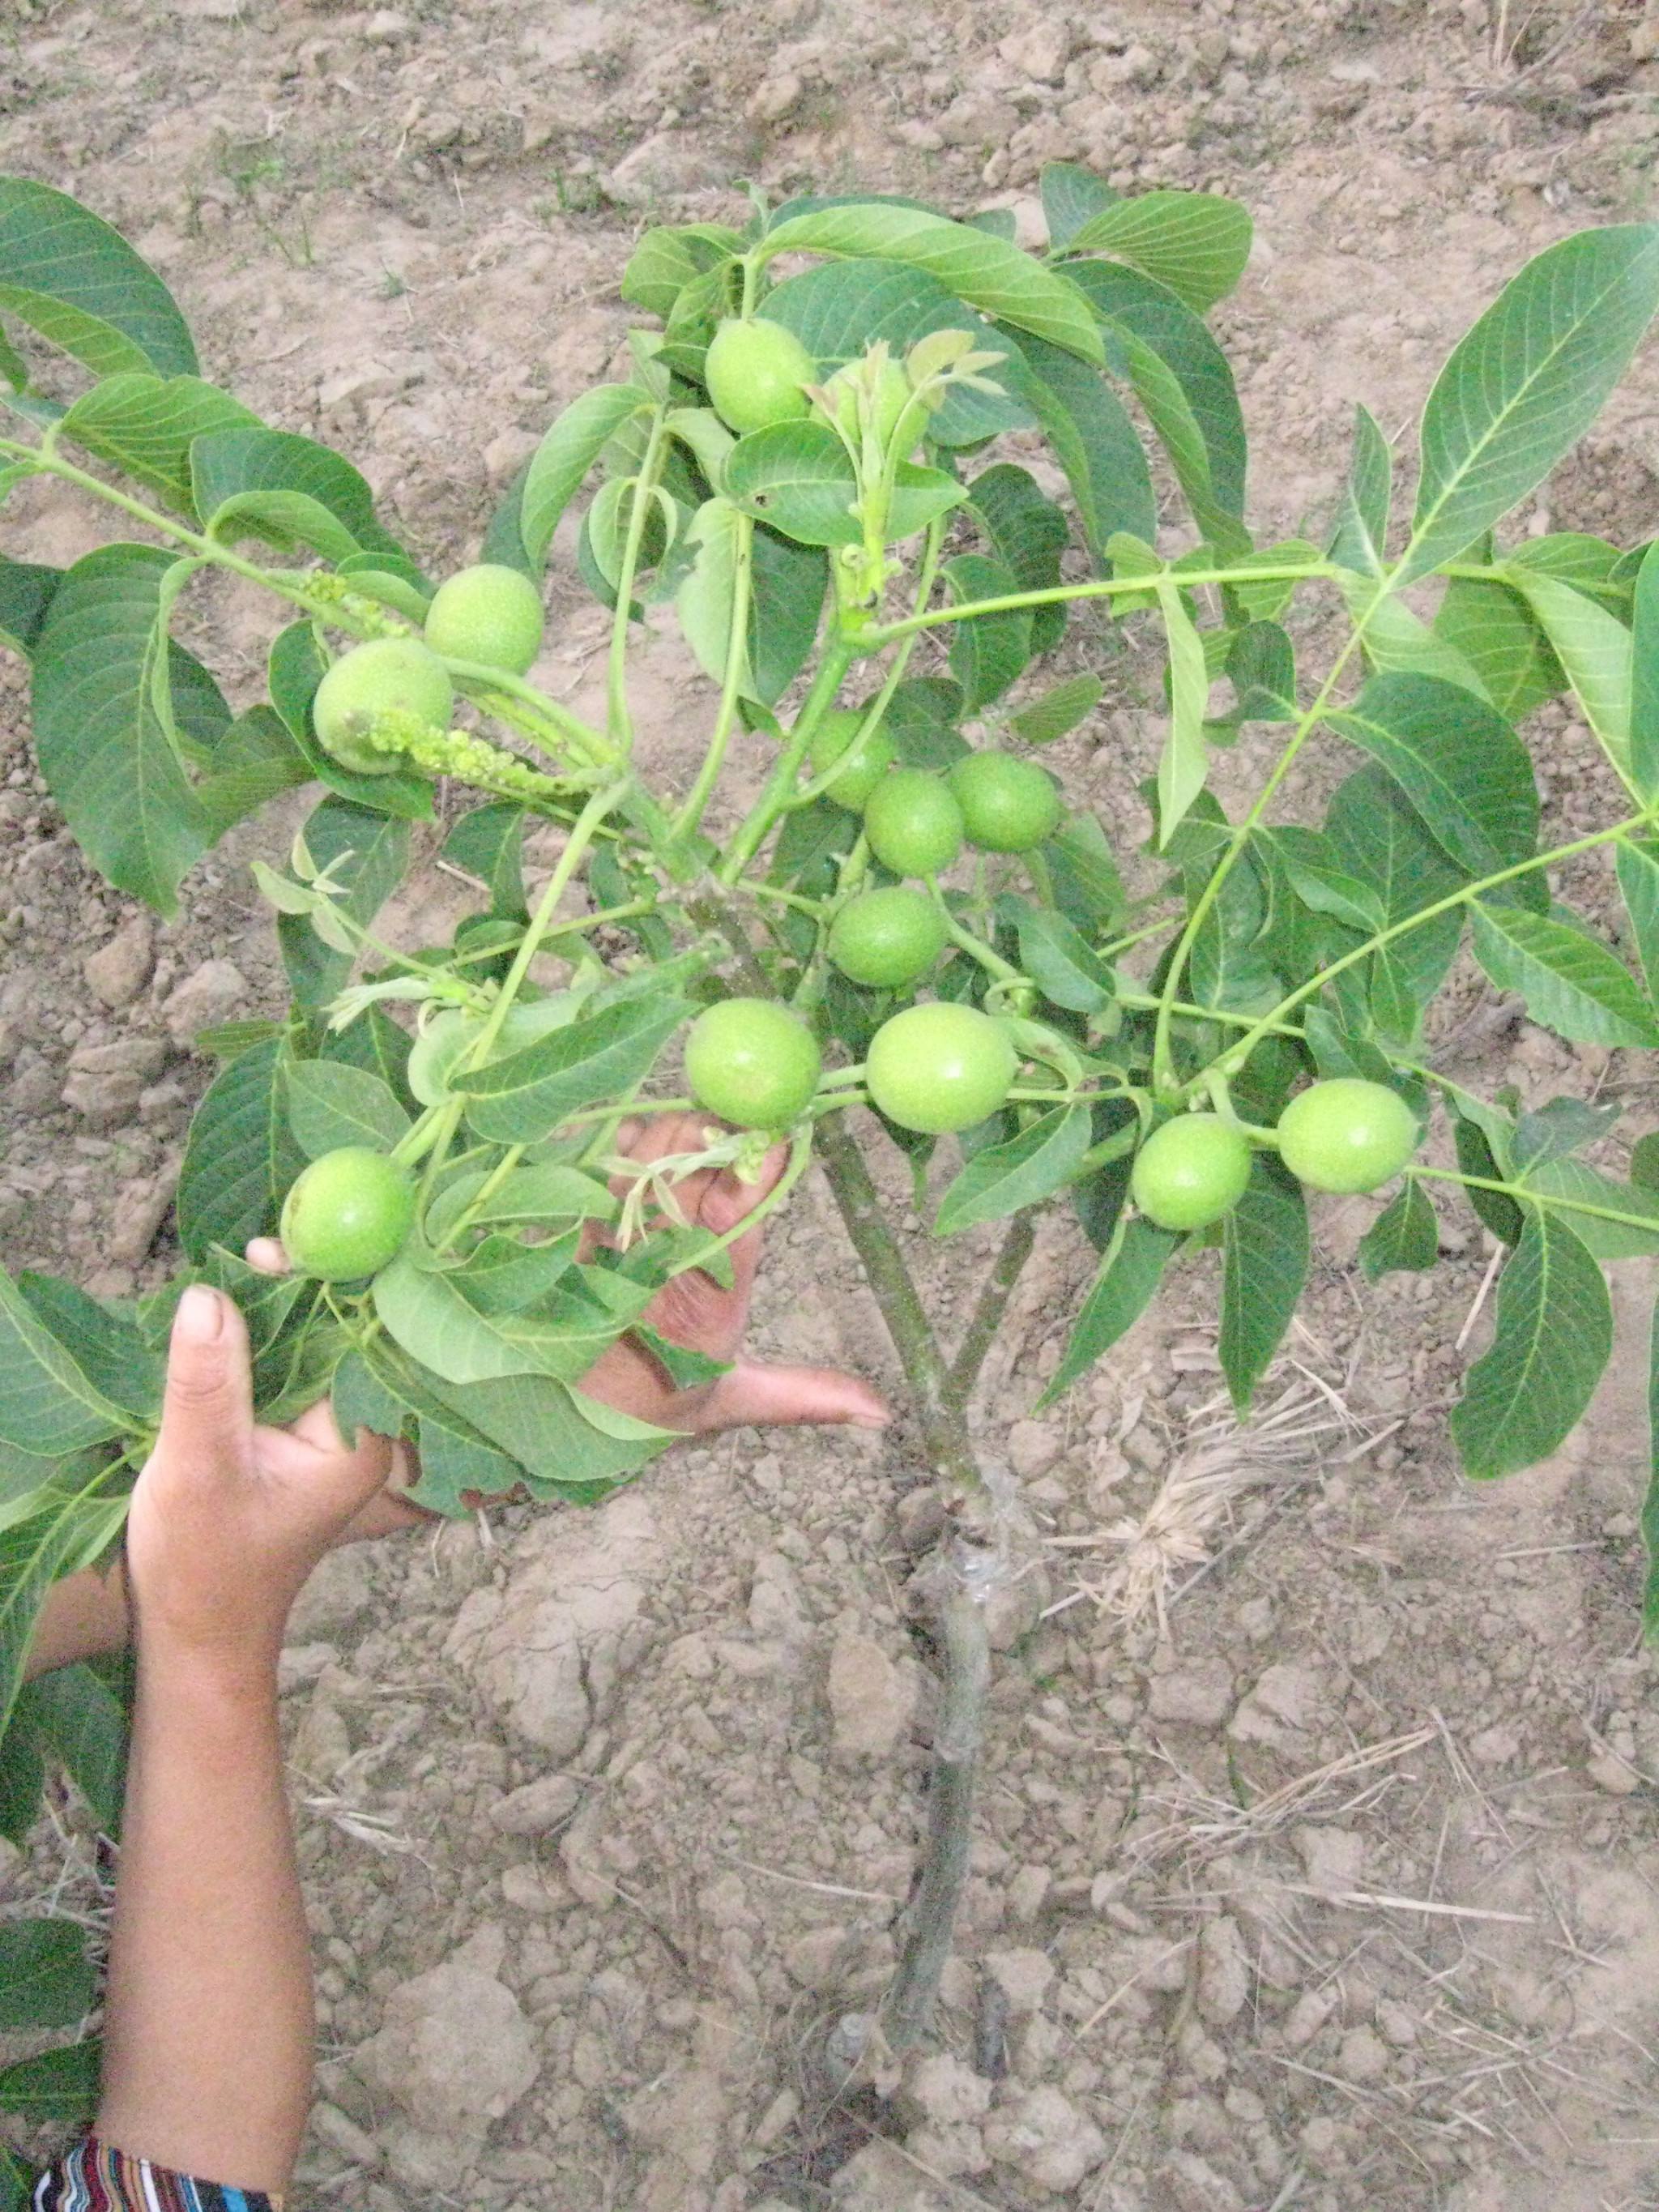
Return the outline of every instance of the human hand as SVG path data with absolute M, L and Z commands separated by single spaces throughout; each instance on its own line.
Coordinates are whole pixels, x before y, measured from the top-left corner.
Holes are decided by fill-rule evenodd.
M 611 1346 L 580 1380 L 582 1391 L 605 1403 L 667 1430 L 705 1435 L 745 1425 L 848 1425 L 880 1429 L 890 1417 L 880 1396 L 858 1378 L 830 1368 L 754 1361 L 742 1351 L 762 1252 L 763 1231 L 758 1226 L 728 1247 L 733 1281 L 729 1290 L 700 1270 L 690 1270 L 667 1284 L 642 1316 L 651 1328 L 671 1342 L 731 1364 L 730 1372 L 709 1382 L 677 1390 L 645 1344 L 630 1335 Z M 757 1181 L 745 1184 L 731 1170 L 702 1170 L 674 1186 L 676 1203 L 687 1222 L 721 1235 L 739 1223 L 775 1187 L 787 1165 L 787 1148 L 780 1145 L 767 1155 Z M 683 1115 L 643 1117 L 623 1125 L 617 1148 L 635 1169 L 645 1170 L 660 1158 L 702 1150 L 707 1116 Z M 410 1518 L 410 1510 L 389 1492 L 346 1534 L 374 1534 Z M 288 1264 L 280 1243 L 267 1237 L 247 1246 L 248 1262 L 264 1272 L 283 1273 Z M 625 1195 L 634 1178 L 625 1175 L 612 1183 L 618 1195 Z
M 669 1283 L 645 1312 L 644 1320 L 668 1341 L 732 1364 L 728 1373 L 706 1384 L 676 1390 L 645 1344 L 626 1336 L 605 1351 L 581 1382 L 582 1390 L 612 1407 L 667 1429 L 705 1435 L 745 1425 L 852 1425 L 869 1428 L 885 1426 L 889 1412 L 878 1395 L 858 1378 L 833 1369 L 755 1361 L 743 1352 L 764 1231 L 758 1226 L 727 1248 L 734 1279 L 729 1291 L 701 1270 L 690 1270 Z M 775 1188 L 787 1163 L 787 1149 L 780 1144 L 767 1155 L 757 1181 L 745 1184 L 730 1170 L 699 1171 L 675 1187 L 676 1202 L 687 1222 L 722 1235 L 744 1218 Z M 645 1118 L 623 1125 L 617 1148 L 641 1170 L 661 1158 L 702 1149 L 707 1117 L 689 1115 Z M 623 1194 L 629 1180 L 622 1177 L 614 1187 Z
M 327 1404 L 314 1407 L 288 1431 L 255 1425 L 246 1328 L 230 1298 L 199 1284 L 185 1291 L 173 1322 L 160 1434 L 134 1489 L 127 1524 L 125 1559 L 141 1651 L 245 1676 L 275 1663 L 289 1610 L 312 1568 L 384 1487 L 392 1464 L 392 1446 L 384 1439 L 362 1435 L 353 1449 L 342 1447 Z

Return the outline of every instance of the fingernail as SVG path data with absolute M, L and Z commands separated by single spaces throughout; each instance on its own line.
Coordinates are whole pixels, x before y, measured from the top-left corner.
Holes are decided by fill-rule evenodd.
M 192 1285 L 186 1289 L 180 1298 L 175 1320 L 174 1334 L 182 1340 L 200 1344 L 214 1343 L 221 1335 L 224 1326 L 224 1308 L 220 1293 L 206 1285 Z

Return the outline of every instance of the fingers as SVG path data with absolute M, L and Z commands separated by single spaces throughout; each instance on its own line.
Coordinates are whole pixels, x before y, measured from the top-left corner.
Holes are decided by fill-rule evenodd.
M 246 1327 L 232 1300 L 205 1285 L 192 1285 L 182 1293 L 173 1324 L 158 1449 L 183 1468 L 224 1463 L 231 1459 L 246 1467 L 251 1459 L 253 1427 L 252 1375 Z
M 756 1180 L 745 1182 L 730 1168 L 708 1176 L 699 1197 L 695 1216 L 701 1224 L 720 1235 L 738 1224 L 774 1189 L 787 1168 L 789 1154 L 787 1146 L 779 1144 L 768 1150 Z
M 259 1273 L 278 1276 L 290 1273 L 289 1264 L 283 1247 L 276 1238 L 262 1237 L 252 1240 L 245 1249 L 245 1257 L 249 1267 Z
M 361 1431 L 353 1449 L 343 1450 L 337 1441 L 325 1447 L 312 1443 L 295 1433 L 278 1430 L 260 1430 L 255 1445 L 258 1470 L 281 1495 L 290 1501 L 307 1523 L 322 1529 L 331 1524 L 336 1532 L 355 1519 L 384 1488 L 393 1461 L 390 1441 Z
M 398 1497 L 392 1490 L 382 1488 L 371 1497 L 341 1532 L 337 1540 L 343 1544 L 380 1537 L 416 1527 L 432 1526 L 434 1516 Z
M 431 1516 L 401 1497 L 398 1492 L 419 1477 L 412 1451 L 401 1439 L 388 1439 L 361 1431 L 351 1449 L 343 1447 L 331 1403 L 323 1400 L 303 1413 L 287 1431 L 259 1431 L 261 1455 L 266 1464 L 301 1481 L 316 1482 L 320 1462 L 331 1462 L 329 1481 L 337 1480 L 342 1497 L 356 1507 L 351 1518 L 335 1540 L 349 1543 L 428 1522 Z M 366 1502 L 356 1502 L 366 1490 Z
M 696 1424 L 703 1431 L 746 1425 L 851 1425 L 876 1430 L 886 1426 L 891 1416 L 878 1394 L 857 1378 L 836 1370 L 801 1365 L 768 1365 L 741 1359 L 713 1388 Z

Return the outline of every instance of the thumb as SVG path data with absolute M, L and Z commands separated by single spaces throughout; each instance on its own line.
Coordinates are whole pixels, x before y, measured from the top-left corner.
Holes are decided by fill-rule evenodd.
M 186 1288 L 179 1301 L 171 1334 L 160 1437 L 161 1448 L 185 1460 L 234 1458 L 246 1466 L 251 1459 L 253 1423 L 252 1374 L 246 1331 L 240 1315 L 229 1297 L 203 1284 Z
M 860 1379 L 836 1370 L 801 1365 L 768 1364 L 741 1359 L 714 1386 L 703 1425 L 722 1427 L 745 1425 L 854 1425 L 872 1429 L 886 1426 L 890 1415 L 880 1396 Z

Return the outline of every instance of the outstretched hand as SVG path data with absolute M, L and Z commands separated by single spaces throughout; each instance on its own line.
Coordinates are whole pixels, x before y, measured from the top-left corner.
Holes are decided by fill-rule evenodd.
M 690 1270 L 671 1281 L 647 1309 L 642 1319 L 668 1341 L 730 1364 L 728 1372 L 706 1383 L 678 1389 L 644 1341 L 627 1335 L 611 1346 L 581 1380 L 582 1390 L 605 1403 L 663 1428 L 689 1434 L 710 1434 L 741 1425 L 850 1425 L 878 1430 L 890 1418 L 884 1402 L 867 1384 L 840 1370 L 753 1360 L 743 1350 L 763 1249 L 763 1229 L 758 1225 L 727 1247 L 732 1279 L 728 1289 L 702 1270 Z M 768 1152 L 757 1181 L 744 1183 L 731 1169 L 700 1170 L 674 1185 L 675 1205 L 686 1222 L 722 1235 L 742 1221 L 775 1186 L 787 1164 L 786 1146 Z M 619 1198 L 658 1160 L 703 1149 L 706 1120 L 692 1114 L 638 1118 L 623 1125 L 617 1150 L 630 1164 L 630 1172 L 612 1180 Z M 404 1480 L 414 1479 L 405 1448 L 400 1447 L 392 1486 L 371 1500 L 346 1530 L 343 1540 L 375 1535 L 426 1516 L 398 1494 Z M 261 1239 L 246 1248 L 249 1263 L 270 1273 L 285 1272 L 287 1259 L 276 1239 Z
M 581 1380 L 582 1391 L 612 1407 L 666 1429 L 704 1435 L 744 1425 L 850 1425 L 880 1429 L 890 1419 L 884 1402 L 868 1385 L 842 1370 L 800 1364 L 762 1363 L 743 1352 L 764 1234 L 759 1225 L 728 1247 L 732 1279 L 729 1290 L 702 1270 L 691 1270 L 671 1281 L 646 1310 L 643 1320 L 668 1341 L 731 1364 L 730 1372 L 708 1383 L 677 1389 L 644 1342 L 625 1336 L 608 1349 Z M 731 1169 L 700 1170 L 674 1186 L 675 1203 L 686 1222 L 721 1235 L 736 1226 L 774 1188 L 787 1166 L 787 1149 L 780 1145 L 767 1155 L 757 1182 L 744 1183 Z M 641 1171 L 665 1158 L 702 1149 L 705 1119 L 690 1114 L 643 1118 L 624 1124 L 618 1139 L 619 1152 Z M 249 1263 L 266 1272 L 286 1272 L 286 1258 L 276 1239 L 260 1239 L 247 1247 Z M 630 1174 L 612 1181 L 617 1196 L 625 1196 L 635 1177 Z
M 890 1416 L 881 1398 L 860 1379 L 836 1369 L 756 1361 L 743 1352 L 765 1231 L 759 1225 L 728 1247 L 733 1282 L 728 1290 L 701 1270 L 691 1270 L 671 1281 L 646 1311 L 645 1321 L 668 1341 L 731 1364 L 729 1373 L 705 1384 L 675 1390 L 647 1347 L 635 1338 L 623 1338 L 603 1355 L 582 1382 L 582 1389 L 608 1404 L 664 1427 L 691 1433 L 710 1433 L 744 1425 L 848 1425 L 882 1428 Z M 686 1221 L 720 1235 L 733 1228 L 775 1188 L 787 1164 L 787 1148 L 780 1145 L 768 1153 L 757 1181 L 745 1184 L 730 1170 L 702 1170 L 675 1186 L 675 1200 Z M 665 1157 L 700 1148 L 705 1122 L 696 1115 L 647 1118 L 623 1126 L 619 1149 L 641 1170 Z
M 229 1538 L 219 1512 L 226 1494 L 237 1498 L 255 1534 L 276 1545 L 270 1603 L 285 1613 L 298 1583 L 328 1545 L 376 1536 L 428 1518 L 400 1494 L 416 1474 L 407 1445 L 364 1438 L 361 1449 L 342 1448 L 327 1402 L 313 1407 L 286 1432 L 252 1425 L 243 1325 L 228 1300 L 221 1300 L 224 1331 L 216 1352 L 175 1340 L 168 1386 L 179 1407 L 135 1495 L 128 1551 L 146 1565 L 154 1548 L 162 1556 L 156 1603 L 173 1606 L 164 1569 L 169 1532 L 188 1519 L 215 1538 L 211 1556 L 219 1557 Z M 608 1349 L 582 1382 L 587 1394 L 662 1428 L 704 1435 L 744 1425 L 846 1424 L 879 1429 L 889 1417 L 880 1396 L 857 1378 L 834 1369 L 756 1361 L 743 1350 L 764 1235 L 759 1226 L 730 1245 L 731 1288 L 696 1269 L 673 1279 L 647 1310 L 645 1319 L 665 1339 L 730 1364 L 728 1372 L 707 1383 L 677 1389 L 645 1343 L 625 1337 Z M 27 1664 L 31 1675 L 124 1644 L 129 1629 L 125 1578 L 90 1569 L 52 1587 L 37 1624 Z M 744 1184 L 731 1170 L 699 1171 L 676 1187 L 676 1201 L 686 1220 L 721 1235 L 738 1224 L 775 1186 L 787 1159 L 781 1146 L 768 1155 L 757 1181 Z M 642 1117 L 620 1132 L 619 1150 L 641 1170 L 666 1156 L 701 1149 L 705 1123 L 696 1115 Z M 176 1450 L 181 1434 L 212 1443 L 234 1437 L 234 1463 Z M 286 1257 L 276 1239 L 250 1244 L 248 1261 L 268 1273 L 286 1273 Z M 618 1195 L 625 1194 L 632 1176 L 617 1178 Z

